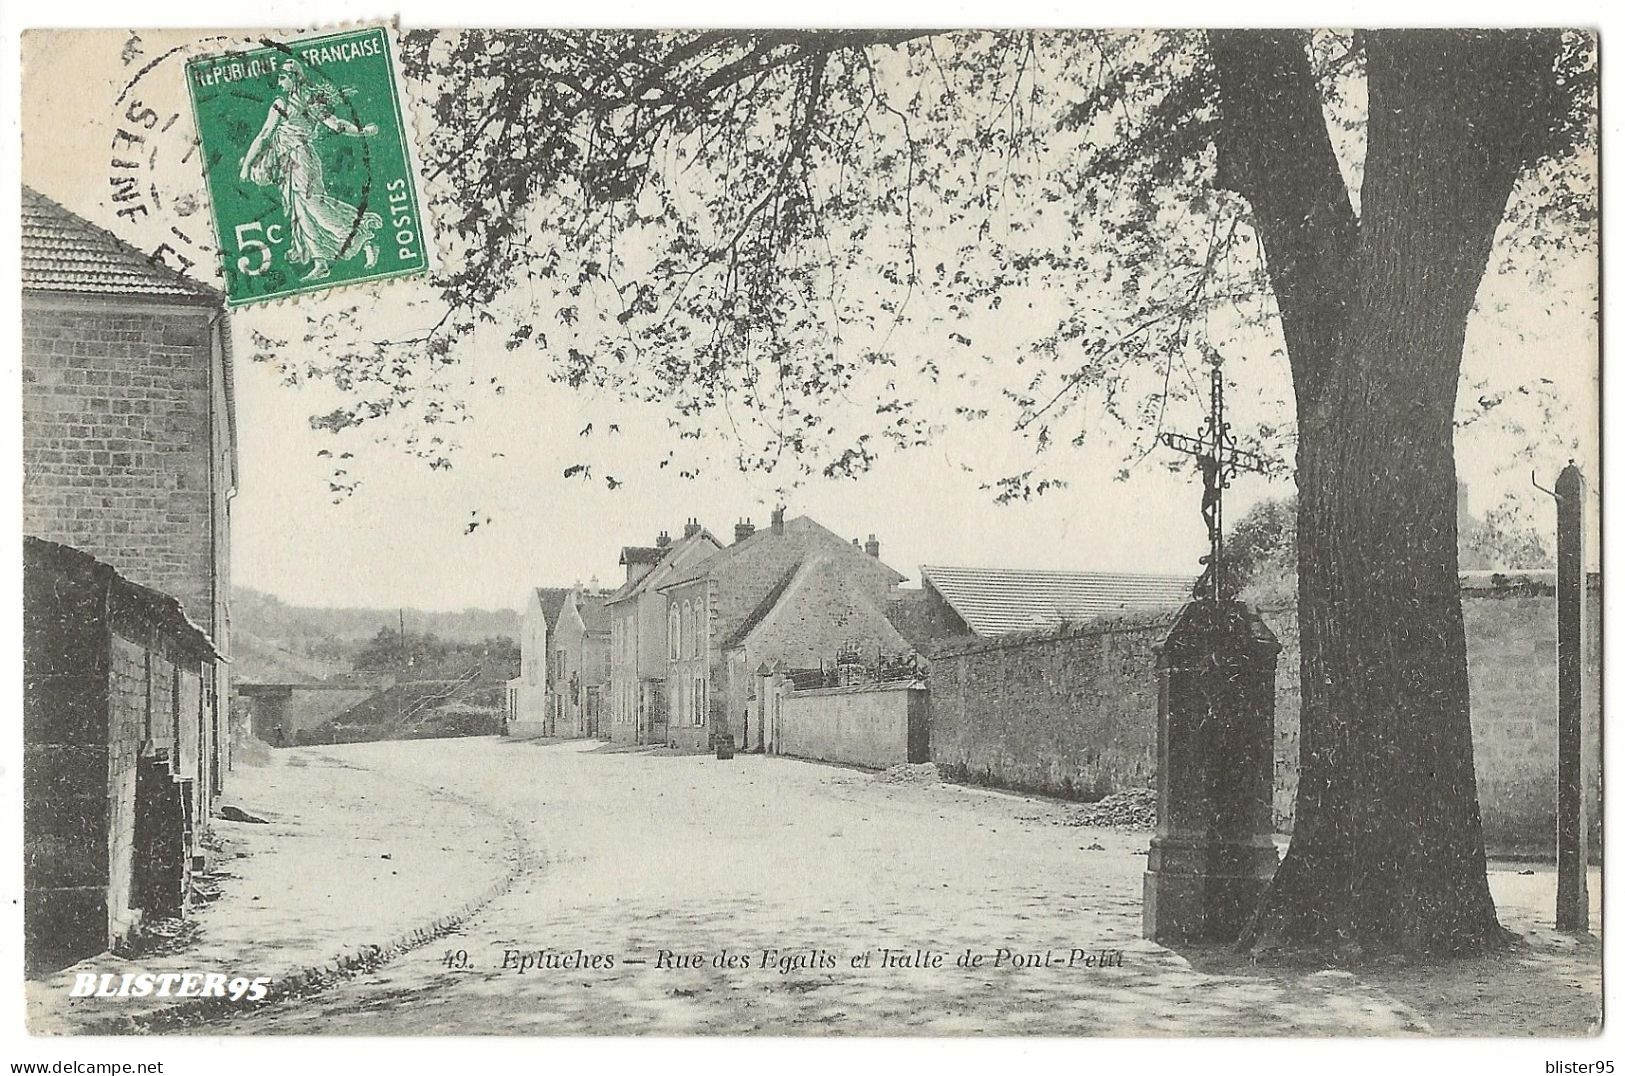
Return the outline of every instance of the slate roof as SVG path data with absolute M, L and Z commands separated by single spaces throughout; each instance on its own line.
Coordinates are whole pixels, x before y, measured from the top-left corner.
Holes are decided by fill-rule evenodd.
M 723 544 L 702 527 L 698 533 L 677 540 L 665 547 L 623 547 L 621 564 L 626 564 L 628 554 L 641 555 L 641 551 L 652 551 L 658 555 L 648 562 L 655 566 L 635 580 L 623 584 L 606 598 L 607 605 L 621 603 L 646 591 L 659 579 L 664 586 L 664 581 L 660 574 L 660 566 L 670 558 L 700 542 L 708 540 L 720 548 Z
M 663 558 L 669 546 L 665 547 L 655 546 L 644 547 L 636 546 L 627 546 L 622 548 L 619 564 L 623 565 L 636 564 L 656 564 Z
M 23 186 L 21 204 L 21 275 L 23 290 L 90 295 L 121 296 L 141 295 L 223 305 L 221 293 L 150 259 L 146 254 L 35 190 Z
M 565 601 L 571 592 L 571 588 L 551 588 L 537 587 L 535 593 L 539 602 L 547 628 L 551 633 Z
M 922 580 L 942 597 L 978 636 L 989 637 L 1056 624 L 1119 614 L 1125 610 L 1179 606 L 1190 599 L 1195 577 L 1140 574 L 932 566 L 921 566 Z
M 577 600 L 577 609 L 587 633 L 593 635 L 610 635 L 611 627 L 606 602 L 608 595 L 602 592 L 582 591 Z
M 830 540 L 845 548 L 846 541 L 808 516 L 802 515 L 786 521 L 782 532 L 769 527 L 756 530 L 750 537 L 726 546 L 688 571 L 662 583 L 658 589 L 665 590 L 709 576 L 714 577 L 727 570 L 729 565 L 740 558 L 759 551 L 765 546 L 777 543 L 790 543 L 802 548 L 810 548 L 808 543 L 822 539 Z M 885 565 L 897 583 L 906 577 Z

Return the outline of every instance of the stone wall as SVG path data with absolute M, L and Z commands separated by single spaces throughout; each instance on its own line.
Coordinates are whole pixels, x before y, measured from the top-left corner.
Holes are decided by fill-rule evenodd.
M 904 763 L 928 761 L 929 754 L 924 737 L 928 718 L 924 686 L 911 682 L 794 691 L 784 694 L 775 753 L 803 758 L 881 768 Z
M 235 483 L 223 320 L 211 304 L 30 294 L 23 297 L 21 364 L 24 533 L 68 545 L 111 565 L 125 578 L 178 599 L 190 620 L 210 633 L 220 653 L 229 653 L 229 493 Z M 215 718 L 230 686 L 224 662 L 203 670 L 196 743 L 184 762 L 171 758 L 177 774 L 194 782 L 193 815 L 206 818 L 230 755 L 219 742 Z M 154 712 L 174 713 L 174 683 L 158 676 L 152 689 L 165 695 Z M 173 737 L 158 745 L 178 754 L 181 744 Z
M 1556 591 L 1548 580 L 1477 581 L 1463 591 L 1476 777 L 1486 842 L 1492 851 L 1503 854 L 1551 855 L 1555 838 L 1556 750 Z M 1283 644 L 1277 675 L 1275 818 L 1281 832 L 1291 832 L 1298 773 L 1299 661 L 1298 625 L 1295 608 L 1268 609 L 1262 613 Z M 1583 669 L 1586 783 L 1593 855 L 1601 846 L 1601 578 L 1594 575 L 1588 581 Z
M 78 548 L 110 564 L 131 580 L 177 597 L 195 621 L 209 631 L 215 620 L 212 420 L 213 312 L 207 308 L 30 301 L 24 303 L 22 326 L 23 531 Z
M 109 941 L 122 941 L 133 925 L 127 912 L 131 904 L 134 866 L 136 785 L 142 744 L 146 742 L 150 691 L 147 650 L 138 644 L 115 635 L 110 639 L 111 659 L 108 713 L 109 758 L 107 800 L 108 822 L 107 872 L 108 886 L 106 902 L 109 913 Z
M 1157 686 L 1153 651 L 1173 619 L 1170 612 L 974 641 L 935 650 L 930 659 L 931 757 L 956 779 L 1089 800 L 1152 783 L 1154 771 Z
M 143 857 L 151 847 L 173 848 L 176 854 L 159 867 L 172 867 L 176 898 L 184 881 L 184 857 L 202 855 L 202 813 L 189 828 L 179 810 L 181 791 L 196 788 L 201 746 L 213 714 L 201 704 L 202 638 L 168 605 L 153 619 L 152 594 L 144 597 L 101 565 L 74 551 L 25 545 L 24 600 L 24 828 L 25 962 L 30 970 L 59 967 L 125 940 L 141 921 L 140 877 L 156 865 Z M 162 832 L 141 820 L 140 791 L 143 776 L 176 799 L 176 824 Z M 191 746 L 193 771 L 180 769 Z
M 25 572 L 23 584 L 23 825 L 25 964 L 30 970 L 65 964 L 103 949 L 108 938 L 109 820 L 110 774 L 131 774 L 138 740 L 122 735 L 111 758 L 108 723 L 110 677 L 101 588 L 56 574 Z M 144 699 L 144 685 L 135 680 L 132 688 Z
M 354 706 L 378 694 L 382 687 L 362 686 L 351 688 L 290 686 L 283 692 L 273 693 L 253 686 L 235 697 L 233 705 L 246 711 L 256 738 L 274 746 L 292 746 L 298 734 L 320 726 Z M 281 726 L 283 742 L 278 744 L 276 729 Z
M 1153 649 L 1166 631 L 1172 615 L 1156 614 L 977 641 L 941 648 L 932 657 L 929 675 L 932 757 L 957 779 L 1092 800 L 1122 789 L 1149 786 L 1154 779 L 1157 688 Z M 1555 830 L 1555 592 L 1548 581 L 1478 582 L 1463 590 L 1477 779 L 1486 844 L 1501 854 L 1550 854 Z M 1300 656 L 1295 608 L 1266 608 L 1261 614 L 1282 644 L 1276 679 L 1276 759 L 1274 812 L 1278 829 L 1290 833 L 1297 786 Z M 1595 576 L 1588 588 L 1585 719 L 1588 799 L 1591 807 L 1593 853 L 1600 848 L 1600 750 L 1601 587 Z

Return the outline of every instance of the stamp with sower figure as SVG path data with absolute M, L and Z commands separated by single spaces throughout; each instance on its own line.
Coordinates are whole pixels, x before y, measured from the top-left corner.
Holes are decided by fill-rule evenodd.
M 228 303 L 233 306 L 300 295 L 339 285 L 422 274 L 430 268 L 430 252 L 391 40 L 386 28 L 373 26 L 194 60 L 186 68 L 221 252 Z

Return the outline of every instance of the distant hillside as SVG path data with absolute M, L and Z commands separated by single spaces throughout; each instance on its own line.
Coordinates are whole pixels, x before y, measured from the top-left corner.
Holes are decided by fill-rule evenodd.
M 233 587 L 233 625 L 270 644 L 291 649 L 296 653 L 349 664 L 345 659 L 352 645 L 372 639 L 381 628 L 396 630 L 402 611 L 396 609 L 332 608 L 289 605 L 273 595 L 249 587 Z M 408 632 L 429 633 L 449 642 L 477 642 L 496 635 L 517 638 L 519 622 L 517 613 L 511 609 L 489 610 L 471 608 L 454 612 L 437 612 L 406 608 L 403 615 Z M 323 653 L 323 643 L 333 645 L 333 652 Z
M 479 679 L 471 674 L 453 680 L 420 680 L 395 684 L 358 703 L 320 725 L 300 732 L 295 739 L 298 745 L 500 734 L 502 727 L 502 686 Z
M 234 619 L 231 646 L 232 675 L 239 682 L 297 684 L 328 682 L 345 677 L 351 671 L 348 663 L 329 660 L 265 640 Z

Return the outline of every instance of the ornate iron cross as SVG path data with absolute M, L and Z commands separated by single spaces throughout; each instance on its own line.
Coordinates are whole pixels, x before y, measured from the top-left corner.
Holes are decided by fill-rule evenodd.
M 1216 603 L 1223 597 L 1223 513 L 1222 492 L 1238 472 L 1268 473 L 1270 461 L 1258 454 L 1238 447 L 1224 416 L 1224 386 L 1221 359 L 1214 353 L 1210 358 L 1210 404 L 1207 420 L 1199 437 L 1164 432 L 1160 439 L 1167 447 L 1196 457 L 1203 481 L 1202 516 L 1208 529 L 1210 552 L 1200 560 L 1206 566 L 1192 591 L 1195 597 L 1209 596 Z

